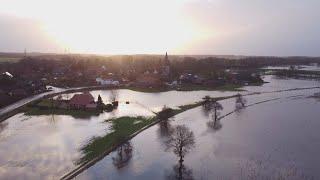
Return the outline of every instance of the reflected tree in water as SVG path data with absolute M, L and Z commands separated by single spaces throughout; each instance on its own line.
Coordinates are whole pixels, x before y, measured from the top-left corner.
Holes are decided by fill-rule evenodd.
M 165 137 L 165 138 L 170 136 L 171 135 L 173 131 L 173 127 L 171 125 L 169 120 L 165 120 L 161 121 L 158 125 L 159 127 L 159 131 L 158 129 L 160 137 Z
M 192 170 L 187 167 L 182 163 L 184 162 L 180 162 L 173 167 L 173 171 L 169 174 L 167 175 L 166 179 L 171 180 L 192 180 L 194 179 L 193 176 Z
M 241 93 L 237 94 L 235 103 L 235 107 L 236 111 L 240 111 L 241 109 L 245 108 L 247 102 L 245 98 L 240 94 Z
M 211 129 L 214 129 L 212 130 L 217 131 L 221 129 L 222 128 L 222 124 L 221 124 L 220 120 L 216 120 L 218 121 L 211 121 L 207 122 L 207 126 Z
M 160 137 L 165 137 L 165 138 L 169 137 L 172 133 L 173 131 L 173 129 L 170 123 L 169 118 L 169 117 L 173 116 L 173 109 L 169 108 L 168 109 L 165 105 L 162 110 L 157 114 L 157 117 L 161 120 L 159 124 L 159 133 Z
M 112 157 L 113 165 L 119 169 L 126 166 L 130 161 L 132 157 L 132 154 L 133 148 L 130 142 L 128 141 L 117 148 L 116 152 L 116 156 L 114 157 Z
M 180 179 L 178 180 L 187 179 L 193 179 L 192 176 L 192 171 L 186 168 L 186 166 L 182 163 L 184 162 L 184 158 L 191 150 L 194 146 L 195 144 L 194 135 L 192 131 L 184 125 L 179 125 L 174 128 L 174 129 L 167 142 L 166 141 L 167 149 L 168 150 L 172 150 L 173 152 L 179 159 L 178 164 L 172 169 L 174 170 L 172 174 L 167 177 L 170 179 Z

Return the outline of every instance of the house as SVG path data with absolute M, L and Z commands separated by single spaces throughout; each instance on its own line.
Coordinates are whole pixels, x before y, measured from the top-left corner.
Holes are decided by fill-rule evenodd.
M 96 78 L 96 80 L 97 84 L 105 86 L 118 86 L 120 84 L 119 81 L 111 80 L 113 79 L 108 79 Z
M 189 73 L 185 73 L 185 74 L 180 75 L 179 79 L 180 83 L 185 83 L 198 84 L 202 84 L 204 80 L 204 79 L 198 76 L 199 75 L 194 75 Z
M 156 75 L 151 75 L 153 74 L 147 75 L 143 75 L 145 74 L 141 75 L 136 79 L 136 83 L 134 83 L 138 86 L 147 87 L 159 87 L 163 85 L 161 79 Z
M 69 102 L 69 106 L 70 108 L 81 109 L 92 109 L 97 107 L 96 102 L 95 104 L 94 98 L 89 92 L 85 92 L 81 94 L 76 94 L 71 98 Z

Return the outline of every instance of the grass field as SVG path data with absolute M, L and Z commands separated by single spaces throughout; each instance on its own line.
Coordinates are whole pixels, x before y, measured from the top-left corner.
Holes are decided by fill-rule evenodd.
M 112 122 L 111 129 L 110 129 L 112 132 L 105 135 L 106 136 L 100 137 L 95 137 L 86 145 L 81 148 L 83 155 L 77 163 L 77 164 L 81 164 L 89 161 L 102 154 L 107 150 L 111 148 L 117 144 L 120 143 L 126 139 L 131 135 L 139 130 L 155 121 L 157 119 L 154 117 L 119 117 L 121 118 L 111 119 L 110 119 L 105 122 Z
M 0 57 L 0 63 L 15 63 L 19 62 L 21 58 L 15 57 Z

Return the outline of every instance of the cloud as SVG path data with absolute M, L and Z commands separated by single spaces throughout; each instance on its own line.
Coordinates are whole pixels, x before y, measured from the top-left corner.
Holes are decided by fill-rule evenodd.
M 0 51 L 21 51 L 25 48 L 36 51 L 58 51 L 59 47 L 55 41 L 63 42 L 80 51 L 88 49 L 93 52 L 108 51 L 107 53 L 115 52 L 120 53 L 145 53 L 147 48 L 149 53 L 162 51 L 166 48 L 175 53 L 190 54 L 232 54 L 255 55 L 301 55 L 320 56 L 320 52 L 317 48 L 320 44 L 320 23 L 318 19 L 320 15 L 318 8 L 320 4 L 320 0 L 309 0 L 305 1 L 297 0 L 185 0 L 166 0 L 162 1 L 152 0 L 114 0 L 98 1 L 74 0 L 66 1 L 62 0 L 52 1 L 44 0 L 40 1 L 36 0 L 25 1 L 17 0 L 3 0 L 5 5 L 0 8 L 0 13 L 6 13 L 10 15 L 0 15 Z M 176 46 L 183 44 L 181 48 L 176 48 Z M 43 30 L 43 23 L 47 28 Z M 17 6 L 18 2 L 23 4 Z

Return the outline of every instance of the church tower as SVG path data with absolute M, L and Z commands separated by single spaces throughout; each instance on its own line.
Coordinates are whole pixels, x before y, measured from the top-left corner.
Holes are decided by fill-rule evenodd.
M 170 71 L 170 63 L 167 52 L 166 52 L 163 64 L 162 65 L 162 76 L 166 78 L 167 80 L 169 77 L 171 72 Z
M 169 65 L 171 63 L 169 61 L 167 51 L 165 57 L 164 61 L 164 65 Z

